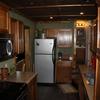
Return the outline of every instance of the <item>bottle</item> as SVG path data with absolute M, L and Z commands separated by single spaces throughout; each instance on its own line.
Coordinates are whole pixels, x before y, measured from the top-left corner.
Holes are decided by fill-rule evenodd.
M 2 71 L 0 67 L 0 81 L 2 78 Z
M 2 69 L 2 77 L 4 80 L 8 78 L 8 65 L 6 63 Z
M 91 66 L 94 66 L 90 63 L 88 67 L 87 79 L 88 79 L 90 85 L 93 85 L 94 83 L 94 74 L 93 67 Z

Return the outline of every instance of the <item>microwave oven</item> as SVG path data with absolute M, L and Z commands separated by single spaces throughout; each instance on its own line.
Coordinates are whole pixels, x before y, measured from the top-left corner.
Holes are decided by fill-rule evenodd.
M 0 37 L 0 60 L 12 57 L 12 49 L 13 51 L 12 46 L 12 41 L 10 37 L 4 36 L 5 37 Z

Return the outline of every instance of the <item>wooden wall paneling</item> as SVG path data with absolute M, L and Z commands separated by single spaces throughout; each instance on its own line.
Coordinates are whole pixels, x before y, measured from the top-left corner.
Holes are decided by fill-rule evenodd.
M 23 23 L 19 21 L 19 52 L 22 53 L 24 52 L 24 46 L 25 48 L 24 43 L 24 24 Z
M 94 100 L 99 100 L 100 98 L 100 59 L 98 60 L 97 58 L 96 63 L 96 72 L 95 83 L 94 96 Z
M 25 59 L 26 71 L 30 71 L 31 69 L 31 56 L 30 43 L 30 28 L 27 28 L 26 26 L 25 31 Z
M 96 70 L 95 79 L 95 83 L 94 96 L 94 100 L 99 100 L 100 98 L 100 58 L 98 57 L 96 60 Z M 98 24 L 97 31 L 97 48 L 100 49 L 100 7 L 98 7 L 98 14 L 97 23 L 98 21 L 97 26 Z M 96 52 L 99 54 L 97 55 L 100 55 L 100 52 Z

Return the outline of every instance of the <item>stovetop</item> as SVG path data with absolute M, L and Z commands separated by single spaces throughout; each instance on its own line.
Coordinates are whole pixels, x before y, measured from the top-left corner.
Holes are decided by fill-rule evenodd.
M 24 91 L 25 93 L 26 85 L 25 83 L 21 83 L 7 82 L 0 82 L 0 100 L 9 100 L 7 99 L 12 100 L 17 100 L 18 96 L 19 97 Z

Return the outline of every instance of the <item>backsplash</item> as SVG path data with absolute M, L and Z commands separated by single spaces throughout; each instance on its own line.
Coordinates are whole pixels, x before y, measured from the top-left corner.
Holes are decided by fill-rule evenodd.
M 4 67 L 5 65 L 6 64 L 7 64 L 9 73 L 11 76 L 14 72 L 15 74 L 16 69 L 15 64 L 15 58 L 13 58 L 0 62 L 0 68 Z

